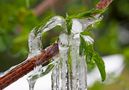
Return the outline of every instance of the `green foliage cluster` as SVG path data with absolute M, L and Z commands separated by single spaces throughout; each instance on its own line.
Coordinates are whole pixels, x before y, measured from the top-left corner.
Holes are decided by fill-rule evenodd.
M 84 39 L 80 34 L 80 42 L 81 40 L 80 48 L 80 52 L 81 56 L 83 52 L 84 56 L 85 54 L 86 61 L 88 65 L 89 66 L 94 64 L 94 62 L 97 66 L 100 72 L 102 79 L 102 81 L 104 81 L 106 77 L 105 67 L 104 63 L 102 59 L 99 55 L 94 49 L 93 44 L 90 44 L 84 40 Z
M 90 45 L 87 41 L 86 42 L 82 36 L 84 35 L 89 36 L 90 34 L 89 30 L 88 30 L 89 28 L 93 28 L 91 24 L 90 26 L 89 24 L 88 29 L 85 30 L 85 31 L 80 34 L 80 43 L 81 41 L 79 51 L 80 55 L 85 55 L 86 61 L 89 67 L 90 66 L 94 66 L 94 61 L 97 66 L 100 72 L 102 79 L 102 81 L 104 81 L 106 77 L 105 67 L 104 63 L 102 59 L 96 51 L 95 51 L 93 46 L 95 45 L 91 44 Z M 93 9 L 91 10 L 77 14 L 68 16 L 67 14 L 66 20 L 68 33 L 69 34 L 71 34 L 72 20 L 74 18 L 78 18 L 80 19 L 85 18 L 90 18 L 88 17 L 93 18 L 94 18 L 94 15 L 98 15 L 96 14 L 100 15 L 106 10 L 104 9 L 105 10 L 101 9 L 103 10 L 99 9 Z M 71 70 L 71 64 L 70 49 L 69 51 L 68 60 L 69 66 L 69 70 Z M 101 20 L 99 20 L 95 23 L 97 23 Z
M 29 6 L 28 8 L 26 0 L 16 0 L 18 1 L 12 0 L 0 0 L 0 9 L 1 7 L 0 14 L 0 55 L 1 59 L 0 66 L 1 66 L 0 71 L 2 71 L 6 70 L 10 67 L 16 64 L 17 64 L 23 60 L 26 59 L 28 52 L 28 35 L 30 32 L 32 28 L 33 28 L 42 22 L 42 24 L 46 22 L 48 19 L 48 17 L 53 16 L 54 14 L 52 11 L 52 10 L 44 13 L 44 15 L 39 17 L 34 14 L 33 12 L 33 8 L 35 8 L 40 1 L 33 0 L 29 0 Z M 41 20 L 42 18 L 43 22 Z M 47 17 L 47 20 L 46 18 Z
M 27 8 L 26 6 L 26 2 L 23 0 L 24 1 L 19 0 L 15 1 L 16 0 L 0 0 L 0 33 L 0 54 L 1 60 L 0 65 L 1 67 L 0 71 L 6 70 L 8 67 L 18 63 L 17 59 L 19 58 L 20 61 L 26 56 L 28 52 L 27 49 L 27 42 L 28 34 L 30 30 L 33 26 L 31 25 L 36 25 L 38 22 L 37 18 L 33 15 L 32 11 Z M 32 1 L 33 4 L 35 0 Z M 20 56 L 22 57 L 19 57 Z
M 100 72 L 102 79 L 102 81 L 104 81 L 106 77 L 105 67 L 104 63 L 102 59 L 99 55 L 94 49 L 94 45 L 93 44 L 89 44 L 87 41 L 86 42 L 82 36 L 84 35 L 89 36 L 90 34 L 90 32 L 88 30 L 90 28 L 94 29 L 93 28 L 92 25 L 88 26 L 88 29 L 85 30 L 85 31 L 81 33 L 80 38 L 80 43 L 81 41 L 80 46 L 79 52 L 80 50 L 80 55 L 85 55 L 86 61 L 88 65 L 89 66 L 91 66 L 94 67 L 94 61 L 97 66 Z M 94 15 L 99 14 L 101 15 L 105 10 L 106 9 L 102 10 L 104 9 L 100 10 L 102 9 L 93 9 L 91 10 L 77 14 L 69 16 L 66 17 L 66 21 L 68 26 L 68 34 L 72 33 L 70 32 L 71 30 L 71 22 L 73 21 L 70 21 L 74 18 L 81 18 L 79 19 L 84 18 L 90 18 L 88 17 L 94 18 Z M 95 23 L 97 23 L 101 20 L 97 20 L 99 21 Z M 90 68 L 88 67 L 90 69 L 92 68 L 90 67 Z

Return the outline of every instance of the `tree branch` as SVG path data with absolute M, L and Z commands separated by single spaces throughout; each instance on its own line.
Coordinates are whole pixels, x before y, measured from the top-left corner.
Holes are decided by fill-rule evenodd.
M 111 3 L 113 0 L 100 0 L 100 1 L 96 6 L 97 9 L 104 9 L 108 7 Z
M 49 63 L 49 59 L 56 55 L 56 53 L 57 55 L 59 51 L 58 46 L 58 44 L 56 44 L 58 43 L 54 44 L 50 46 L 44 50 L 43 49 L 42 53 L 34 57 L 24 61 L 24 62 L 21 63 L 17 66 L 11 70 L 7 72 L 4 76 L 0 77 L 0 90 L 1 90 L 17 80 L 28 73 L 29 72 L 34 69 L 34 67 L 38 66 L 36 65 L 41 65 L 41 64 L 43 65 L 47 63 L 48 61 Z

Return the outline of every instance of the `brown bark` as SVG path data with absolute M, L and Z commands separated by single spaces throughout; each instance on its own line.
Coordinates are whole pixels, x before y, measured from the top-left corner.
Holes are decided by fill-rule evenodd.
M 35 56 L 32 58 L 26 60 L 20 64 L 18 65 L 14 68 L 5 74 L 4 76 L 0 77 L 0 90 L 1 90 L 17 80 L 28 73 L 29 72 L 35 68 L 33 67 L 37 67 L 36 66 L 41 64 L 43 65 L 47 63 L 48 61 L 49 63 L 49 59 L 56 55 L 56 53 L 57 55 L 59 51 L 58 48 L 58 44 L 56 44 L 58 43 L 54 44 L 50 46 L 46 49 L 42 51 L 42 53 L 36 56 Z
M 113 0 L 100 0 L 100 1 L 96 6 L 97 9 L 104 9 L 108 7 L 111 3 Z

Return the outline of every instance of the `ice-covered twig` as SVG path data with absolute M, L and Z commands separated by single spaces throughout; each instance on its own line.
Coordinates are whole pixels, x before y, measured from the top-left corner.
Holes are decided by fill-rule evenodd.
M 58 44 L 57 43 L 50 46 L 43 51 L 42 50 L 41 54 L 39 54 L 34 57 L 30 58 L 27 60 L 26 60 L 14 68 L 7 72 L 4 76 L 0 77 L 0 90 L 1 90 L 17 80 L 28 73 L 29 72 L 34 69 L 34 67 L 41 64 L 44 65 L 48 63 L 50 58 L 51 58 L 57 54 L 58 54 L 59 50 L 58 49 Z

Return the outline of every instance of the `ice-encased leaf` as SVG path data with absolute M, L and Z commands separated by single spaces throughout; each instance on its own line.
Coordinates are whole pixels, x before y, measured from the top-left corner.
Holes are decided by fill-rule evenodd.
M 84 56 L 80 56 L 79 54 L 79 50 L 80 40 L 79 34 L 71 34 L 69 35 L 65 34 L 61 34 L 59 37 L 59 58 L 58 63 L 54 70 L 53 69 L 52 78 L 52 90 L 86 90 L 87 86 L 87 82 L 86 82 L 87 80 L 86 71 L 87 67 L 86 69 L 85 57 Z
M 82 36 L 81 34 L 80 38 L 81 42 L 80 47 L 80 55 L 84 54 L 85 55 L 87 64 L 91 64 L 91 63 L 95 62 L 99 70 L 101 75 L 102 81 L 104 81 L 106 77 L 105 67 L 104 63 L 102 59 L 94 50 L 93 45 L 93 41 L 91 37 L 89 38 L 86 37 L 88 36 Z
M 35 28 L 30 32 L 29 37 L 29 54 L 28 58 L 34 57 L 34 56 L 39 54 L 40 53 L 41 53 L 43 47 L 42 42 L 42 34 L 48 31 L 53 29 L 53 28 L 57 26 L 61 26 L 65 32 L 66 30 L 67 32 L 66 23 L 63 17 L 57 16 L 56 16 L 54 17 L 47 22 L 45 26 L 42 26 L 38 28 Z M 48 63 L 50 64 L 46 66 L 36 66 L 34 70 L 33 69 L 33 73 L 29 76 L 27 80 L 28 80 L 29 84 L 30 90 L 33 90 L 34 86 L 35 83 L 37 79 L 45 75 L 51 71 L 53 69 L 54 65 L 55 64 L 51 64 L 54 62 L 51 62 L 52 63 Z M 55 62 L 57 61 L 53 61 Z
M 94 52 L 93 49 L 93 43 L 94 41 L 90 36 L 80 35 L 80 55 L 85 54 L 85 55 L 88 54 L 90 52 Z M 89 55 L 87 55 L 87 56 L 88 56 Z
M 72 31 L 70 31 L 74 34 L 80 33 L 87 29 L 90 25 L 95 26 L 93 25 L 102 20 L 102 18 L 99 13 L 98 15 L 96 15 L 92 17 L 80 19 L 74 18 L 76 19 L 72 19 Z
M 57 16 L 54 17 L 47 22 L 45 26 L 42 26 L 38 28 L 35 28 L 30 32 L 29 37 L 28 44 L 29 42 L 29 57 L 28 55 L 29 58 L 34 56 L 40 53 L 43 47 L 42 42 L 42 34 L 50 30 L 53 30 L 51 29 L 57 26 L 61 26 L 64 30 L 65 31 L 67 31 L 66 24 L 66 23 L 63 17 Z
M 37 30 L 33 30 L 32 33 L 31 35 L 30 33 L 30 43 L 29 45 L 30 51 L 33 57 L 36 54 L 41 52 L 42 48 L 43 47 L 41 42 L 42 40 L 42 33 L 43 33 L 50 30 L 56 26 L 60 26 L 64 28 L 65 33 L 60 35 L 59 38 L 59 57 L 58 66 L 57 64 L 53 72 L 52 77 L 53 82 L 52 85 L 53 90 L 65 90 L 69 89 L 70 90 L 75 89 L 79 89 L 83 90 L 87 88 L 86 83 L 86 72 L 85 54 L 91 59 L 93 55 L 92 45 L 94 41 L 90 36 L 86 35 L 87 36 L 83 35 L 82 36 L 84 42 L 80 42 L 80 33 L 84 31 L 90 26 L 94 25 L 94 24 L 102 19 L 102 17 L 100 17 L 100 14 L 95 14 L 95 13 L 99 13 L 95 11 L 93 12 L 91 12 L 83 14 L 84 15 L 93 14 L 94 12 L 95 15 L 89 17 L 83 18 L 76 18 L 66 19 L 66 22 L 64 18 L 57 16 L 50 19 L 45 26 L 41 27 Z M 37 75 L 40 77 L 40 75 L 44 75 L 45 74 L 41 74 L 41 72 L 44 73 L 41 68 L 38 71 L 38 73 L 34 75 L 35 76 L 37 77 Z M 80 50 L 84 51 L 82 55 L 79 55 L 79 45 L 82 44 L 82 46 L 80 49 Z M 48 73 L 51 68 L 49 69 L 47 71 Z M 39 75 L 39 71 L 40 73 Z M 32 79 L 33 77 L 32 75 Z M 76 88 L 75 87 L 76 85 Z
M 75 16 L 77 18 L 85 18 L 94 17 L 95 15 L 99 15 L 103 13 L 105 10 L 101 9 L 102 10 L 98 9 L 93 9 L 82 13 Z
M 106 74 L 104 61 L 102 59 L 98 54 L 99 53 L 94 52 L 92 60 L 93 59 L 94 60 L 100 72 L 102 80 L 103 82 L 106 78 Z

